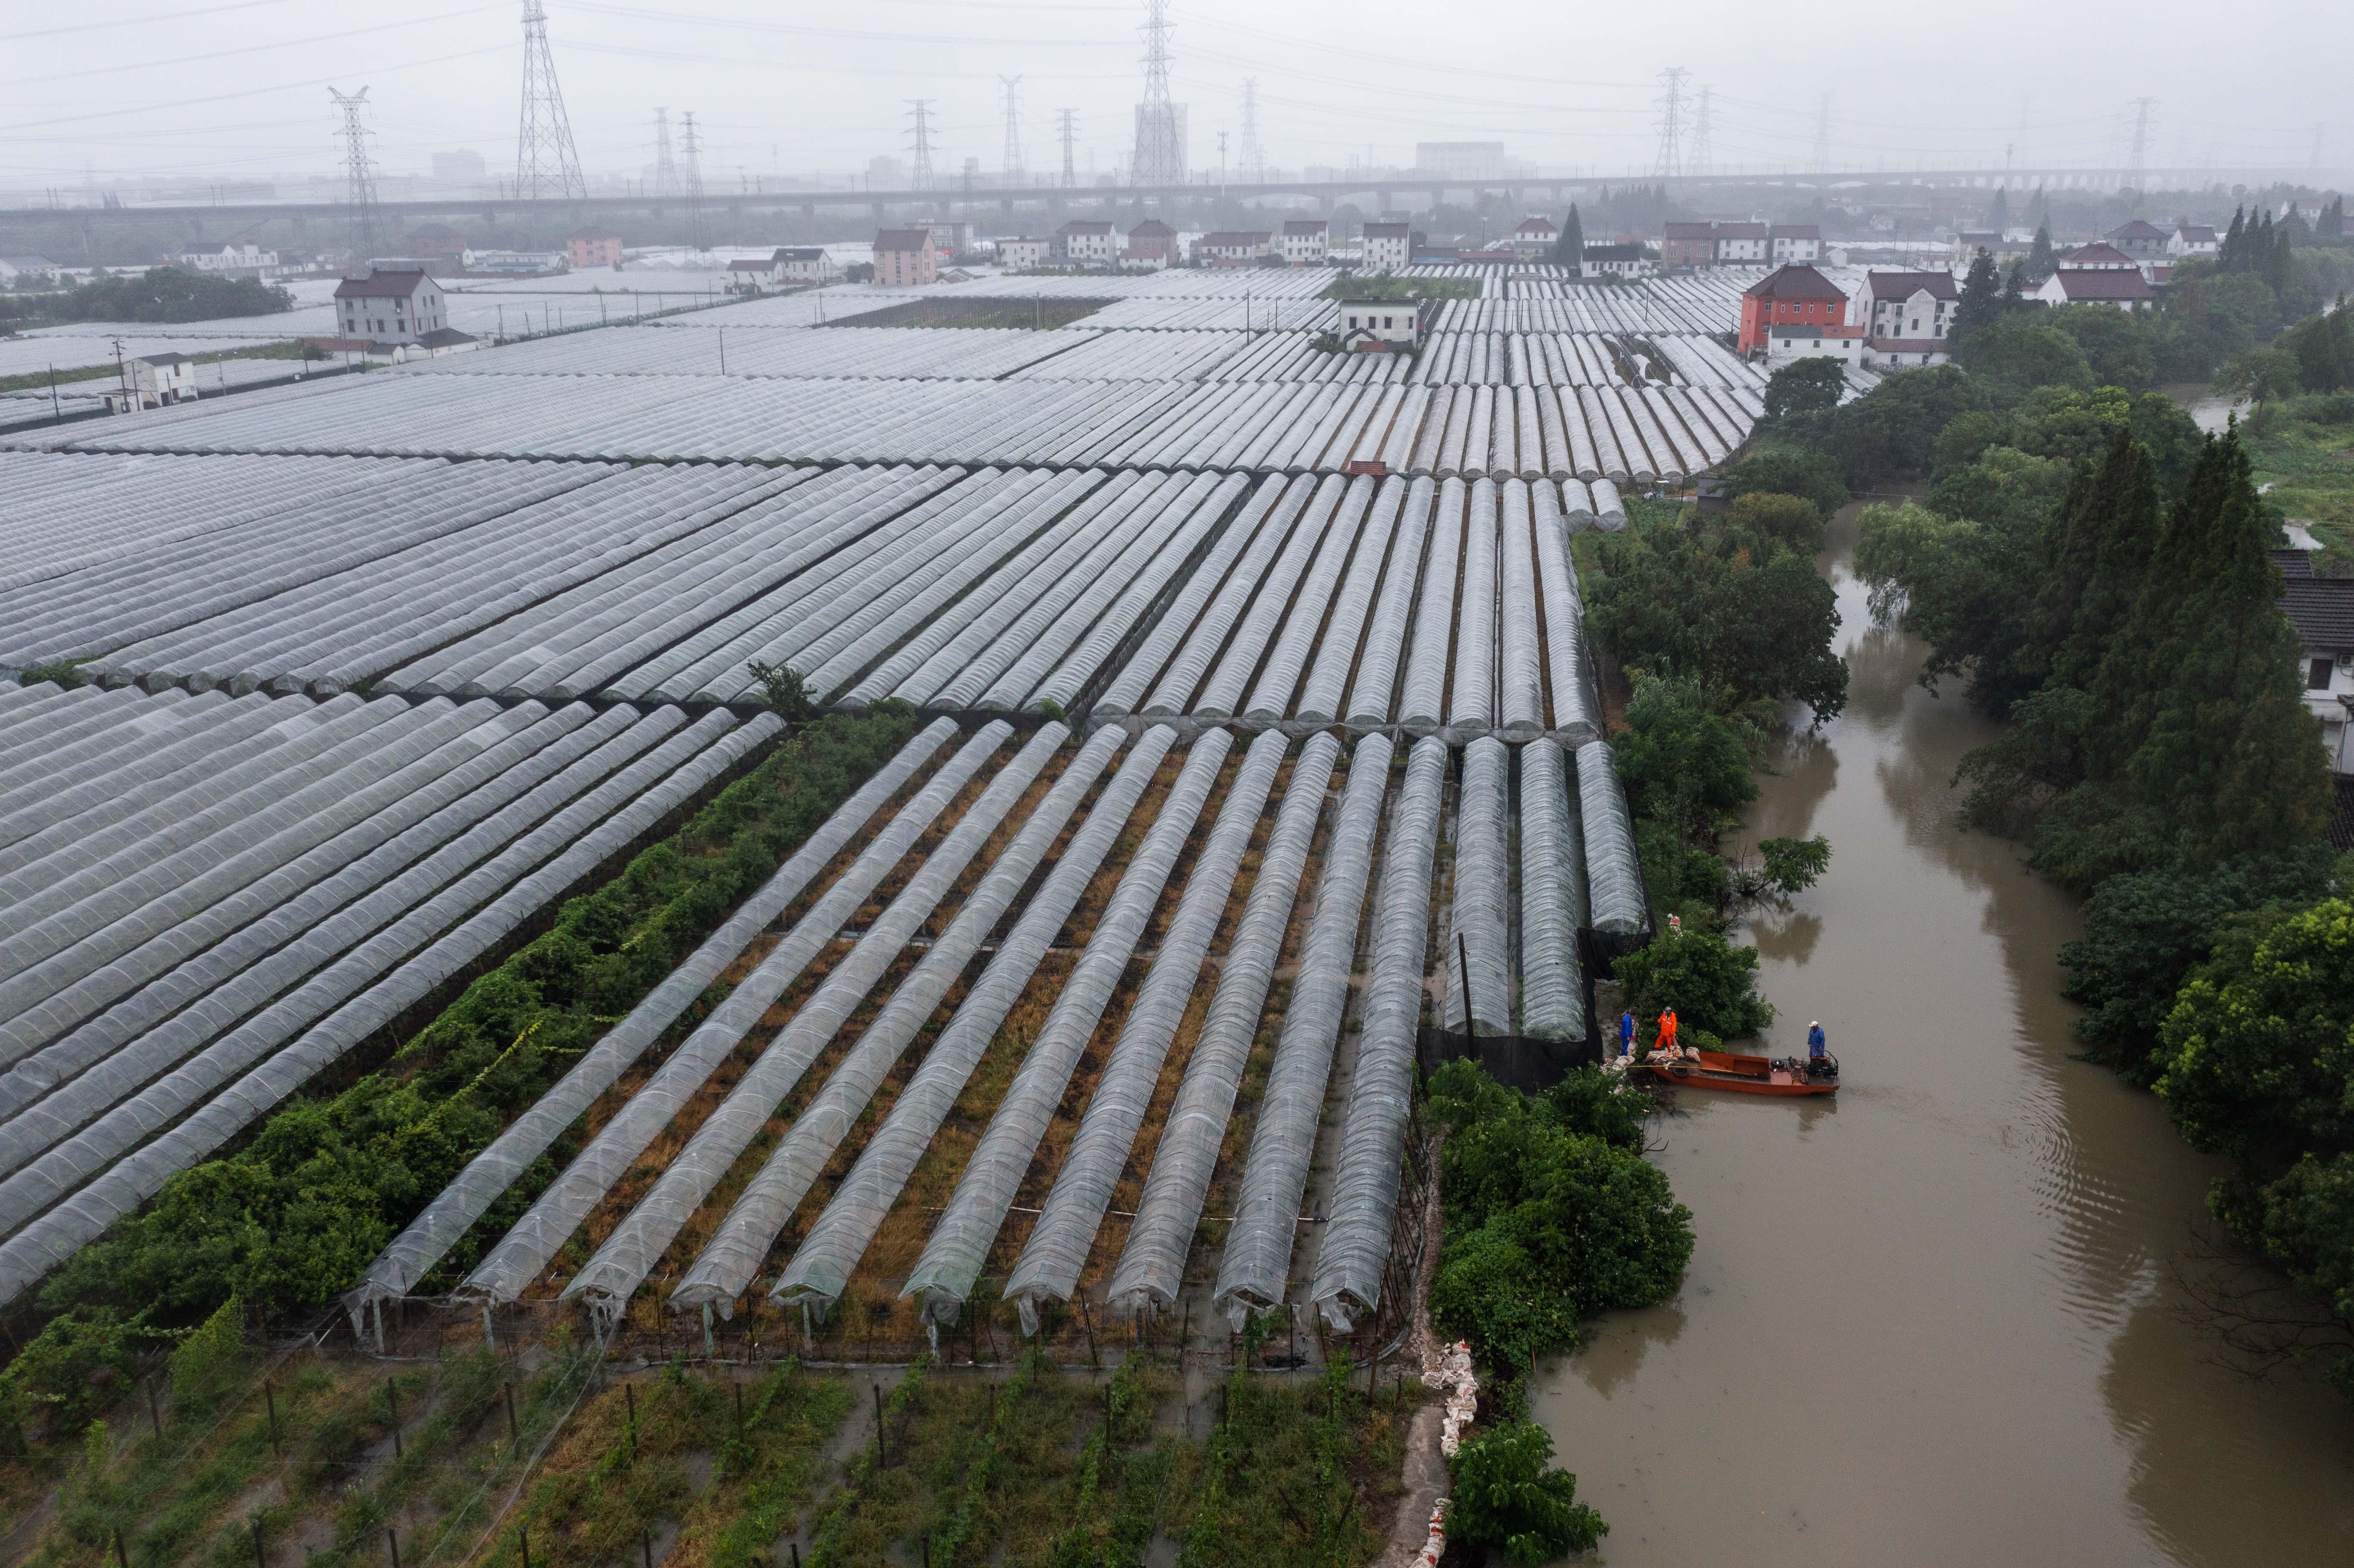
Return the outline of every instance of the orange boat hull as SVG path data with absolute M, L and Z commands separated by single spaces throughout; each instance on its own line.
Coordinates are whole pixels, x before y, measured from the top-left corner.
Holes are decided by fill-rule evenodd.
M 1770 1097 L 1791 1097 L 1835 1094 L 1839 1086 L 1836 1079 L 1819 1080 L 1776 1067 L 1766 1057 L 1701 1051 L 1696 1061 L 1689 1054 L 1670 1060 L 1653 1058 L 1641 1065 L 1661 1081 L 1673 1085 Z

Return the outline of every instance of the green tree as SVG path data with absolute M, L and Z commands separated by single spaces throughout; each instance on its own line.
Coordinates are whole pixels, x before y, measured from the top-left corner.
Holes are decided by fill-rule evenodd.
M 2058 257 L 2052 239 L 2048 224 L 2038 224 L 2025 264 L 2027 277 L 2038 282 L 2049 278 L 2057 269 Z
M 1936 438 L 1957 415 L 1988 407 L 1988 387 L 1954 366 L 1910 370 L 1885 377 L 1867 394 L 1840 406 L 1831 417 L 1822 445 L 1842 471 L 1848 487 L 1862 489 L 1898 474 L 1929 469 Z M 1793 484 L 1775 487 L 1807 494 Z
M 1825 517 L 1814 503 L 1802 496 L 1763 492 L 1749 492 L 1734 498 L 1727 511 L 1727 525 L 1771 538 L 1780 546 L 1811 554 L 1821 550 L 1825 534 Z
M 789 666 L 773 665 L 754 659 L 748 662 L 747 669 L 761 689 L 763 705 L 790 724 L 805 723 L 814 712 L 802 673 Z
M 1808 440 L 1818 434 L 1839 404 L 1845 388 L 1845 368 L 1840 361 L 1826 357 L 1808 357 L 1790 363 L 1772 372 L 1764 395 L 1765 425 L 1777 434 Z
M 2129 391 L 2146 391 L 2155 384 L 2158 372 L 2158 339 L 2168 324 L 2168 318 L 2152 313 L 2122 311 L 2096 305 L 2069 305 L 2049 312 L 2050 323 L 2071 338 L 2085 358 L 2096 381 L 2104 387 L 2122 387 Z
M 2003 716 L 2038 683 L 2029 649 L 2028 614 L 2036 593 L 2041 516 L 2020 507 L 1988 522 L 1958 518 L 1911 503 L 1866 507 L 1861 520 L 1855 564 L 1876 619 L 1911 632 L 1930 645 L 1920 680 L 1934 691 L 1945 678 L 1963 678 L 1971 703 L 1990 715 Z
M 1553 262 L 1566 269 L 1574 275 L 1582 275 L 1584 241 L 1581 217 L 1577 206 L 1573 202 L 1555 242 Z
M 1948 346 L 1956 349 L 1973 334 L 1994 324 L 2002 316 L 2001 281 L 1991 254 L 1982 248 L 1976 252 L 1968 267 L 1953 319 L 1948 329 Z
M 1548 1467 L 1553 1447 L 1549 1435 L 1534 1422 L 1520 1420 L 1491 1428 L 1463 1445 L 1450 1464 L 1454 1496 L 1447 1517 L 1449 1541 L 1494 1550 L 1524 1568 L 1541 1568 L 1567 1555 L 1593 1550 L 1609 1529 L 1596 1510 L 1576 1500 L 1575 1475 Z
M 2304 387 L 2304 365 L 2300 355 L 2286 347 L 2254 347 L 2240 351 L 2224 363 L 2213 377 L 2213 391 L 2226 399 L 2268 403 L 2295 393 Z
M 1807 444 L 1770 440 L 1761 440 L 1748 454 L 1722 472 L 1729 500 L 1752 493 L 1795 494 L 1809 499 L 1826 518 L 1846 504 L 1850 495 L 1837 461 L 1823 451 Z
M 2071 337 L 2031 315 L 2006 318 L 1974 333 L 1953 346 L 1956 364 L 1996 384 L 1996 389 L 2015 398 L 2037 387 L 2090 388 L 2096 382 L 2089 363 Z
M 1757 950 L 1734 943 L 1719 931 L 1694 929 L 1688 926 L 1682 932 L 1664 932 L 1641 948 L 1616 959 L 1612 973 L 1623 988 L 1627 1004 L 1647 1029 L 1663 1008 L 1673 1008 L 1683 1026 L 1727 1039 L 1755 1036 L 1772 1022 L 1776 1010 L 1755 993 Z

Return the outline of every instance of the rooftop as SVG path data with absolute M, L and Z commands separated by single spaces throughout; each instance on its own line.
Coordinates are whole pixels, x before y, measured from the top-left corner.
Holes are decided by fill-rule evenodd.
M 2071 301 L 2149 300 L 2155 297 L 2154 291 L 2137 270 L 2063 269 L 2053 275 L 2062 291 Z
M 1744 295 L 1774 299 L 1846 299 L 1845 292 L 1812 265 L 1786 263 L 1744 291 Z
M 904 252 L 928 250 L 934 247 L 933 237 L 928 229 L 878 230 L 873 248 L 877 252 Z
M 2281 607 L 2297 630 L 2300 643 L 2306 649 L 2327 653 L 2354 652 L 2354 578 L 2288 577 L 2285 571 Z
M 1874 270 L 1868 274 L 1871 290 L 1875 299 L 1887 300 L 1908 298 L 1916 291 L 1925 291 L 1938 300 L 1957 300 L 1958 291 L 1951 272 L 1944 270 L 1908 271 Z
M 2102 242 L 2094 242 L 2080 248 L 2060 258 L 2059 265 L 2062 270 L 2080 269 L 2128 269 L 2136 265 L 2132 259 L 2114 247 Z
M 422 270 L 396 270 L 372 269 L 366 276 L 348 277 L 340 281 L 333 296 L 337 299 L 362 298 L 408 297 L 430 282 L 429 275 Z

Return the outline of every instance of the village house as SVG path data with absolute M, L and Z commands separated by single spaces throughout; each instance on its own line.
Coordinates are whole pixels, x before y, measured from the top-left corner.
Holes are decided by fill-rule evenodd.
M 583 228 L 568 236 L 565 244 L 567 265 L 575 270 L 600 267 L 621 268 L 623 261 L 622 243 L 619 236 L 604 229 Z
M 1196 260 L 1215 266 L 1236 266 L 1257 265 L 1260 260 L 1272 252 L 1272 237 L 1269 231 L 1219 231 L 1204 236 L 1195 245 Z
M 1559 238 L 1559 229 L 1550 219 L 1541 216 L 1531 216 L 1520 223 L 1510 240 L 1511 249 L 1522 259 L 1540 259 L 1549 257 Z
M 2137 217 L 2109 231 L 2105 237 L 2107 244 L 2137 263 L 2169 260 L 2169 233 Z
M 928 285 L 938 280 L 938 255 L 929 231 L 924 228 L 879 230 L 874 244 L 874 283 L 882 286 Z
M 418 227 L 403 240 L 404 255 L 430 261 L 460 263 L 470 247 L 464 237 L 445 224 L 429 223 Z
M 1819 227 L 1816 225 L 1774 225 L 1769 230 L 1769 260 L 1776 265 L 1793 263 L 1816 263 L 1821 260 L 1823 248 Z
M 1812 265 L 1792 264 L 1776 269 L 1744 291 L 1738 343 L 1740 352 L 1745 356 L 1766 349 L 1771 330 L 1778 325 L 1825 328 L 1845 325 L 1847 295 Z
M 997 256 L 1002 265 L 1012 270 L 1028 270 L 1044 266 L 1053 252 L 1055 240 L 1041 237 L 1005 237 L 996 240 Z
M 772 253 L 771 260 L 777 281 L 780 282 L 824 284 L 838 281 L 842 271 L 822 246 L 801 248 L 779 248 Z
M 1853 305 L 1859 324 L 1867 331 L 1862 362 L 1891 366 L 1914 366 L 1944 363 L 1947 356 L 1947 338 L 1953 313 L 1958 307 L 1958 290 L 1950 270 L 1903 271 L 1870 270 Z
M 1288 266 L 1313 266 L 1325 264 L 1329 255 L 1329 223 L 1322 219 L 1293 219 L 1285 221 L 1280 238 L 1280 254 Z
M 113 413 L 162 407 L 198 398 L 195 362 L 188 356 L 173 351 L 123 361 L 117 387 L 105 396 L 107 409 Z
M 1362 266 L 1368 272 L 1400 272 L 1410 264 L 1412 228 L 1407 221 L 1367 221 L 1363 227 Z
M 1767 264 L 1772 229 L 1763 222 L 1672 222 L 1666 224 L 1660 259 L 1663 269 Z
M 732 289 L 755 292 L 764 291 L 777 281 L 776 268 L 774 259 L 733 259 L 727 264 L 727 284 Z
M 418 342 L 424 334 L 448 327 L 445 296 L 439 284 L 423 270 L 370 270 L 366 274 L 342 279 L 334 294 L 334 306 L 342 336 L 398 345 Z
M 58 264 L 43 256 L 0 256 L 0 285 L 15 286 L 52 281 L 58 277 L 60 270 Z
M 559 251 L 531 251 L 500 249 L 469 249 L 462 256 L 463 270 L 471 273 L 514 276 L 535 276 L 560 273 L 566 270 L 566 253 Z
M 1159 270 L 1177 264 L 1182 259 L 1179 238 L 1175 229 L 1159 219 L 1145 218 L 1129 231 L 1123 260 L 1126 264 Z
M 1425 337 L 1426 305 L 1408 301 L 1364 299 L 1342 299 L 1337 302 L 1336 334 L 1344 352 L 1411 352 L 1419 349 Z
M 2298 548 L 2271 552 L 2285 578 L 2281 607 L 2298 633 L 2300 668 L 2306 706 L 2319 724 L 2331 772 L 2340 776 L 2354 775 L 2354 734 L 2349 734 L 2349 715 L 2354 715 L 2354 577 L 2319 577 L 2313 575 L 2310 554 Z
M 1633 278 L 1646 275 L 1654 270 L 1654 260 L 1644 246 L 1638 243 L 1587 244 L 1582 250 L 1583 274 L 1589 277 Z
M 1107 220 L 1073 220 L 1063 225 L 1056 233 L 1056 253 L 1059 260 L 1079 264 L 1111 264 L 1119 243 L 1116 224 Z
M 1797 323 L 1777 323 L 1768 329 L 1765 361 L 1769 371 L 1805 358 L 1830 357 L 1850 365 L 1862 364 L 1867 334 L 1862 325 L 1832 322 L 1816 324 Z
M 279 252 L 249 244 L 229 244 L 186 252 L 177 257 L 177 265 L 184 270 L 208 275 L 260 280 L 299 270 L 284 266 Z
M 2030 296 L 2050 304 L 2097 304 L 2130 312 L 2154 309 L 2156 291 L 2138 269 L 2129 264 L 2124 268 L 2062 266 Z

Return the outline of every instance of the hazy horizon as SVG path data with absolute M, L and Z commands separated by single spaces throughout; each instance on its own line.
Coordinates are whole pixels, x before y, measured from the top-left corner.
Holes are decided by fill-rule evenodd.
M 2194 36 L 2189 7 L 2161 5 L 2132 13 L 2133 37 L 2119 37 L 2115 12 L 1997 3 L 1961 24 L 1839 0 L 1797 28 L 1766 28 L 1751 7 L 1575 13 L 1512 4 L 1436 22 L 1427 7 L 1310 0 L 1208 1 L 1172 8 L 1174 98 L 1190 105 L 1189 161 L 1195 171 L 1240 163 L 1243 81 L 1257 78 L 1261 144 L 1270 167 L 1411 165 L 1418 141 L 1500 141 L 1517 161 L 1618 178 L 1649 170 L 1657 152 L 1660 69 L 1685 67 L 1691 93 L 1711 90 L 1710 164 L 1718 171 L 1807 167 L 1815 157 L 1821 93 L 1831 92 L 1828 145 L 1832 168 L 2121 166 L 2127 161 L 2135 99 L 2154 98 L 2145 157 L 2149 167 L 2261 165 L 2329 184 L 2348 164 L 2354 129 L 2326 124 L 2343 79 L 2342 50 L 2282 47 L 2344 33 L 2343 12 L 2303 0 L 2256 7 L 2257 25 Z M 1064 0 L 872 0 L 854 12 L 801 8 L 789 19 L 739 0 L 642 5 L 548 0 L 549 31 L 573 132 L 587 175 L 635 177 L 653 161 L 655 106 L 697 116 L 706 187 L 862 171 L 873 156 L 909 156 L 907 99 L 932 99 L 935 170 L 950 181 L 970 156 L 992 174 L 1003 163 L 1002 76 L 1020 74 L 1020 136 L 1028 170 L 1058 172 L 1057 111 L 1076 110 L 1079 177 L 1124 164 L 1140 79 L 1140 4 Z M 317 0 L 238 0 L 199 6 L 154 0 L 130 17 L 38 26 L 21 2 L 0 38 L 11 47 L 0 128 L 0 185 L 35 188 L 125 179 L 227 180 L 335 172 L 340 124 L 326 87 L 368 90 L 372 150 L 382 175 L 428 175 L 435 153 L 474 151 L 493 180 L 513 174 L 523 45 L 516 0 L 438 8 L 398 21 Z

